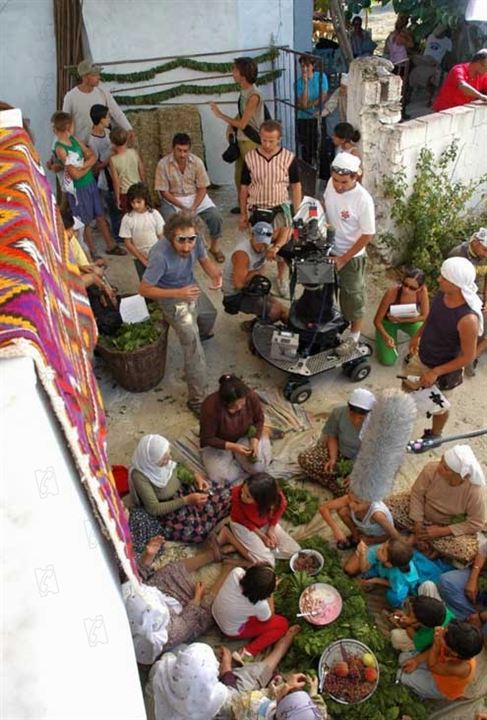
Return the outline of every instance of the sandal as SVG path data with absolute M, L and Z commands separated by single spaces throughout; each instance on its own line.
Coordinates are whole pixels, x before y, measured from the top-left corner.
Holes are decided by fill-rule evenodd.
M 123 256 L 127 255 L 127 251 L 123 248 L 119 246 L 116 246 L 111 249 L 106 251 L 106 254 L 117 256 Z
M 213 258 L 216 262 L 220 263 L 224 263 L 225 261 L 225 256 L 221 250 L 216 251 L 211 248 L 209 248 L 208 252 Z
M 349 537 L 344 540 L 340 540 L 336 542 L 336 546 L 338 550 L 347 550 L 352 549 L 357 547 L 358 543 L 358 542 L 351 537 Z

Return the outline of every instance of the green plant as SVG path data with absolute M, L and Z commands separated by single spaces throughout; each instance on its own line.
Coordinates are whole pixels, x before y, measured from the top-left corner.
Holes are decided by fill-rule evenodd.
M 465 182 L 452 179 L 452 167 L 458 155 L 458 141 L 455 140 L 437 159 L 429 148 L 422 148 L 416 164 L 416 172 L 410 195 L 404 170 L 384 179 L 384 192 L 386 197 L 392 200 L 391 216 L 399 228 L 401 235 L 383 234 L 381 239 L 391 248 L 401 251 L 402 260 L 408 265 L 421 268 L 425 273 L 430 292 L 436 288 L 439 269 L 449 250 L 455 245 L 468 238 L 478 226 L 479 221 L 471 211 L 467 211 L 467 204 L 479 187 L 487 181 L 487 173 L 473 181 Z
M 319 502 L 318 498 L 308 491 L 303 488 L 297 488 L 287 483 L 282 485 L 282 489 L 286 497 L 288 504 L 284 513 L 284 518 L 296 526 L 306 524 L 311 521 L 318 509 Z
M 286 561 L 279 561 L 276 572 L 283 578 L 276 592 L 276 610 L 295 624 L 300 594 L 309 585 L 315 582 L 329 583 L 339 591 L 343 600 L 342 613 L 336 621 L 320 629 L 299 618 L 301 631 L 296 637 L 281 666 L 282 671 L 315 672 L 322 652 L 330 644 L 340 638 L 355 638 L 365 643 L 376 654 L 380 668 L 380 679 L 378 689 L 369 700 L 357 706 L 341 705 L 325 697 L 329 713 L 334 719 L 343 717 L 349 720 L 396 720 L 407 714 L 415 720 L 427 720 L 427 708 L 402 685 L 394 683 L 398 665 L 397 656 L 386 637 L 381 634 L 367 608 L 365 598 L 357 582 L 346 575 L 342 569 L 338 554 L 321 538 L 315 537 L 302 543 L 303 547 L 315 549 L 324 556 L 324 565 L 318 576 L 311 578 L 305 573 L 292 573 Z
M 123 323 L 113 336 L 100 336 L 99 341 L 105 347 L 123 352 L 132 352 L 153 343 L 159 338 L 161 331 L 160 323 L 162 316 L 160 309 L 156 303 L 148 303 L 148 308 L 150 317 L 144 321 L 136 323 Z

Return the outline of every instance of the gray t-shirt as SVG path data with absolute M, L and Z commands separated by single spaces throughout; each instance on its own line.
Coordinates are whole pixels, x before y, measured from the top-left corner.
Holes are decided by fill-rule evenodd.
M 338 439 L 339 451 L 342 456 L 348 459 L 355 459 L 358 453 L 360 446 L 360 439 L 359 437 L 360 429 L 355 428 L 351 421 L 348 406 L 341 406 L 334 409 L 330 415 L 322 431 L 322 436 L 329 435 L 336 437 Z
M 165 289 L 176 288 L 181 288 L 195 283 L 193 268 L 195 261 L 207 257 L 206 249 L 202 238 L 199 235 L 189 257 L 181 257 L 166 238 L 158 240 L 153 246 L 149 254 L 148 264 L 142 279 L 153 286 Z

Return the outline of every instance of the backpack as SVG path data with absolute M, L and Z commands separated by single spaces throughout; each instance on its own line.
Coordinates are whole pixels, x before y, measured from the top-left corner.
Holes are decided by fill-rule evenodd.
M 258 131 L 253 127 L 250 124 L 243 128 L 242 131 L 248 139 L 257 144 L 260 144 L 260 135 Z M 264 120 L 273 119 L 264 101 Z M 238 116 L 242 118 L 242 113 L 240 105 L 241 95 L 238 102 Z

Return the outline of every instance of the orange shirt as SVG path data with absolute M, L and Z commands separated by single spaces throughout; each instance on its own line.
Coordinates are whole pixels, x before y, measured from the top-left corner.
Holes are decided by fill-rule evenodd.
M 469 673 L 465 678 L 451 675 L 442 675 L 432 672 L 435 683 L 439 691 L 447 698 L 451 700 L 457 699 L 463 696 L 465 690 L 474 677 L 476 668 L 476 661 L 474 658 L 467 661 L 469 663 L 470 669 Z M 439 662 L 446 662 L 445 649 L 442 647 L 439 654 Z

